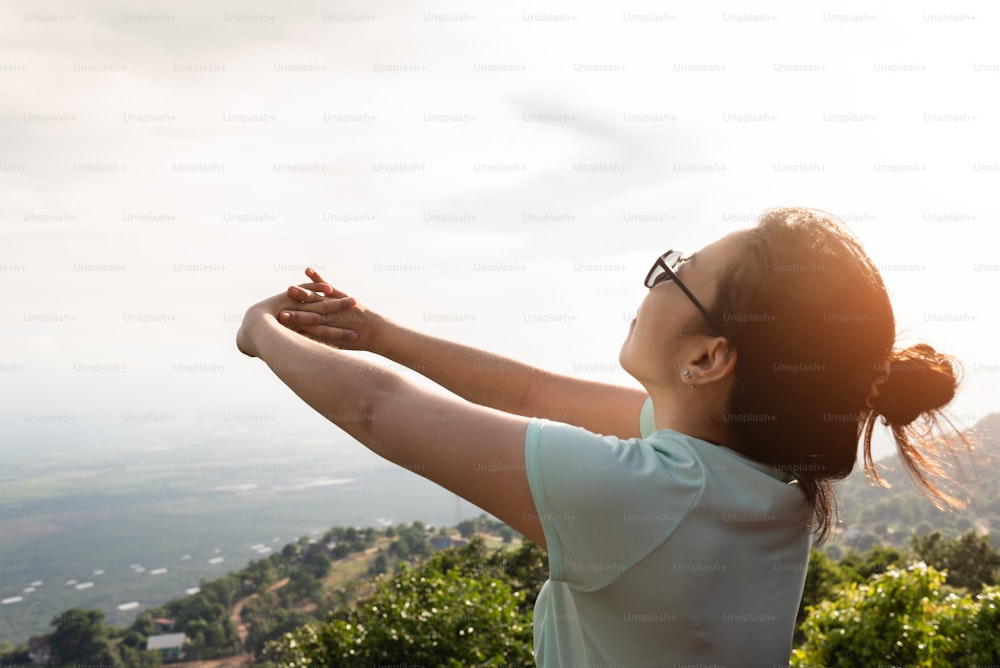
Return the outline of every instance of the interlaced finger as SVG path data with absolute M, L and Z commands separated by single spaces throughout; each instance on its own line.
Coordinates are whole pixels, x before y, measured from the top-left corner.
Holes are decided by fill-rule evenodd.
M 298 326 L 313 326 L 327 324 L 329 316 L 351 308 L 355 305 L 355 299 L 348 297 L 343 298 L 326 298 L 316 301 L 299 303 L 293 308 L 283 309 L 278 319 L 284 324 Z
M 306 283 L 296 286 L 290 286 L 287 292 L 288 296 L 303 303 L 318 302 L 324 299 L 330 294 L 325 291 L 333 289 L 328 284 L 322 283 Z

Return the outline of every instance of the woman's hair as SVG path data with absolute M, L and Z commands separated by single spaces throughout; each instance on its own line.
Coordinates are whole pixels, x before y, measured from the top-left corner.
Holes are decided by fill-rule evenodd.
M 871 455 L 871 437 L 878 418 L 891 429 L 902 461 L 922 490 L 938 504 L 959 505 L 931 480 L 943 473 L 936 461 L 944 448 L 951 452 L 950 442 L 930 438 L 944 416 L 939 410 L 952 400 L 958 384 L 958 362 L 924 344 L 894 349 L 896 334 L 892 307 L 880 273 L 854 237 L 833 216 L 818 210 L 784 207 L 764 212 L 757 226 L 742 234 L 743 254 L 720 274 L 713 315 L 737 354 L 734 385 L 723 420 L 738 449 L 749 457 L 796 475 L 813 509 L 818 542 L 828 535 L 837 514 L 832 482 L 847 476 L 856 464 L 859 438 L 863 443 L 865 472 L 879 480 Z

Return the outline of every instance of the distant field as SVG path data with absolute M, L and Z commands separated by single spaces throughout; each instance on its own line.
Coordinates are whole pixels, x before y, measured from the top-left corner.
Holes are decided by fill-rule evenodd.
M 332 461 L 312 448 L 285 448 L 279 453 L 258 450 L 250 453 L 242 443 L 238 448 L 220 447 L 202 455 L 196 452 L 154 452 L 130 461 L 113 452 L 104 460 L 41 462 L 5 470 L 0 488 L 0 602 L 0 641 L 24 642 L 29 635 L 49 631 L 51 617 L 73 606 L 104 609 L 109 623 L 125 625 L 144 609 L 184 594 L 185 590 L 233 570 L 306 534 L 318 534 L 335 525 L 370 526 L 421 520 L 429 524 L 455 524 L 457 503 L 451 494 L 409 472 L 380 464 Z M 141 606 L 121 613 L 116 606 L 137 601 Z M 480 512 L 462 501 L 464 518 Z

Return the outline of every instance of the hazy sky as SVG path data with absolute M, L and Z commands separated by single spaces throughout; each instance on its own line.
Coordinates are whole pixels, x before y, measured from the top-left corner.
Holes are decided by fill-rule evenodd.
M 308 263 L 371 307 L 410 325 L 577 375 L 631 382 L 617 366 L 617 353 L 652 259 L 668 248 L 697 249 L 775 205 L 806 204 L 839 213 L 863 241 L 893 293 L 899 330 L 962 358 L 968 375 L 954 411 L 963 426 L 996 409 L 1000 355 L 994 349 L 1000 264 L 993 241 L 999 205 L 997 8 L 983 3 L 783 3 L 755 7 L 731 1 L 701 3 L 271 2 L 14 2 L 0 6 L 0 323 L 0 423 L 4 451 L 40 452 L 58 445 L 144 447 L 246 434 L 248 439 L 302 434 L 340 440 L 258 362 L 239 355 L 232 340 L 246 306 L 297 282 Z

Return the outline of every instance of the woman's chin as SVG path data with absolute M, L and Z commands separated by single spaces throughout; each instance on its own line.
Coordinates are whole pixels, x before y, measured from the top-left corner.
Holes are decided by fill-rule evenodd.
M 628 339 L 623 344 L 619 354 L 618 360 L 620 365 L 625 372 L 634 377 L 634 374 L 629 363 L 628 352 Z

